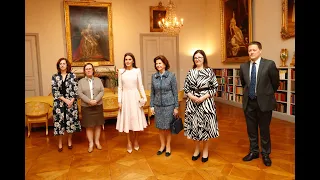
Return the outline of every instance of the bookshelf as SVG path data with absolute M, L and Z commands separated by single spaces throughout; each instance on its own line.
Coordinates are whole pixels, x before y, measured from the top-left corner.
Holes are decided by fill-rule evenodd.
M 273 112 L 273 117 L 292 122 L 295 122 L 295 67 L 278 67 L 279 70 L 280 82 L 279 88 L 275 94 L 275 97 L 277 101 L 277 106 Z M 215 99 L 216 101 L 232 105 L 238 107 L 242 108 L 243 89 L 241 85 L 240 78 L 239 74 L 240 68 L 212 68 L 217 78 L 218 84 L 219 84 Z

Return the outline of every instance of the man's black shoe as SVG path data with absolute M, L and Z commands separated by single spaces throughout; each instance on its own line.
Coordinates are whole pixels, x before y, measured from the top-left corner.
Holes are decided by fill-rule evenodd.
M 255 153 L 251 152 L 243 158 L 243 161 L 251 161 L 253 159 L 259 158 L 259 153 Z
M 264 155 L 262 156 L 263 162 L 266 166 L 271 166 L 272 162 L 269 156 L 270 155 Z

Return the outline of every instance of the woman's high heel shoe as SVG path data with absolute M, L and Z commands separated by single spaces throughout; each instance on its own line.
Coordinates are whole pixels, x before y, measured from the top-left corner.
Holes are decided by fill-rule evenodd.
M 207 158 L 202 157 L 202 162 L 207 162 L 208 160 L 209 155 L 208 154 Z
M 131 145 L 127 145 L 127 152 L 131 154 L 132 152 L 132 145 L 130 144 Z M 130 148 L 129 149 L 129 147 L 130 147 Z
M 166 146 L 161 152 L 160 149 L 157 153 L 157 155 L 160 155 L 166 151 Z
M 196 156 L 192 156 L 192 160 L 195 161 L 200 157 L 200 151 L 199 154 Z

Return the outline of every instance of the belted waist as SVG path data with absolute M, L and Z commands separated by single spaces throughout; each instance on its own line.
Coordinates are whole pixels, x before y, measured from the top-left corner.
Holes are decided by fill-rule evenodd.
M 208 87 L 204 87 L 206 88 L 200 88 L 196 89 L 194 88 L 190 88 L 191 90 L 197 93 L 198 93 L 205 90 L 210 90 L 210 88 Z

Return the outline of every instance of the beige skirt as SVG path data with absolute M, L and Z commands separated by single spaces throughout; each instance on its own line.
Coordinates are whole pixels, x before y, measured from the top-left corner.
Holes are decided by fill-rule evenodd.
M 101 103 L 101 105 L 85 107 L 83 106 L 81 106 L 82 117 L 81 124 L 84 127 L 92 127 L 102 125 L 106 122 L 105 121 L 103 115 L 103 106 Z

